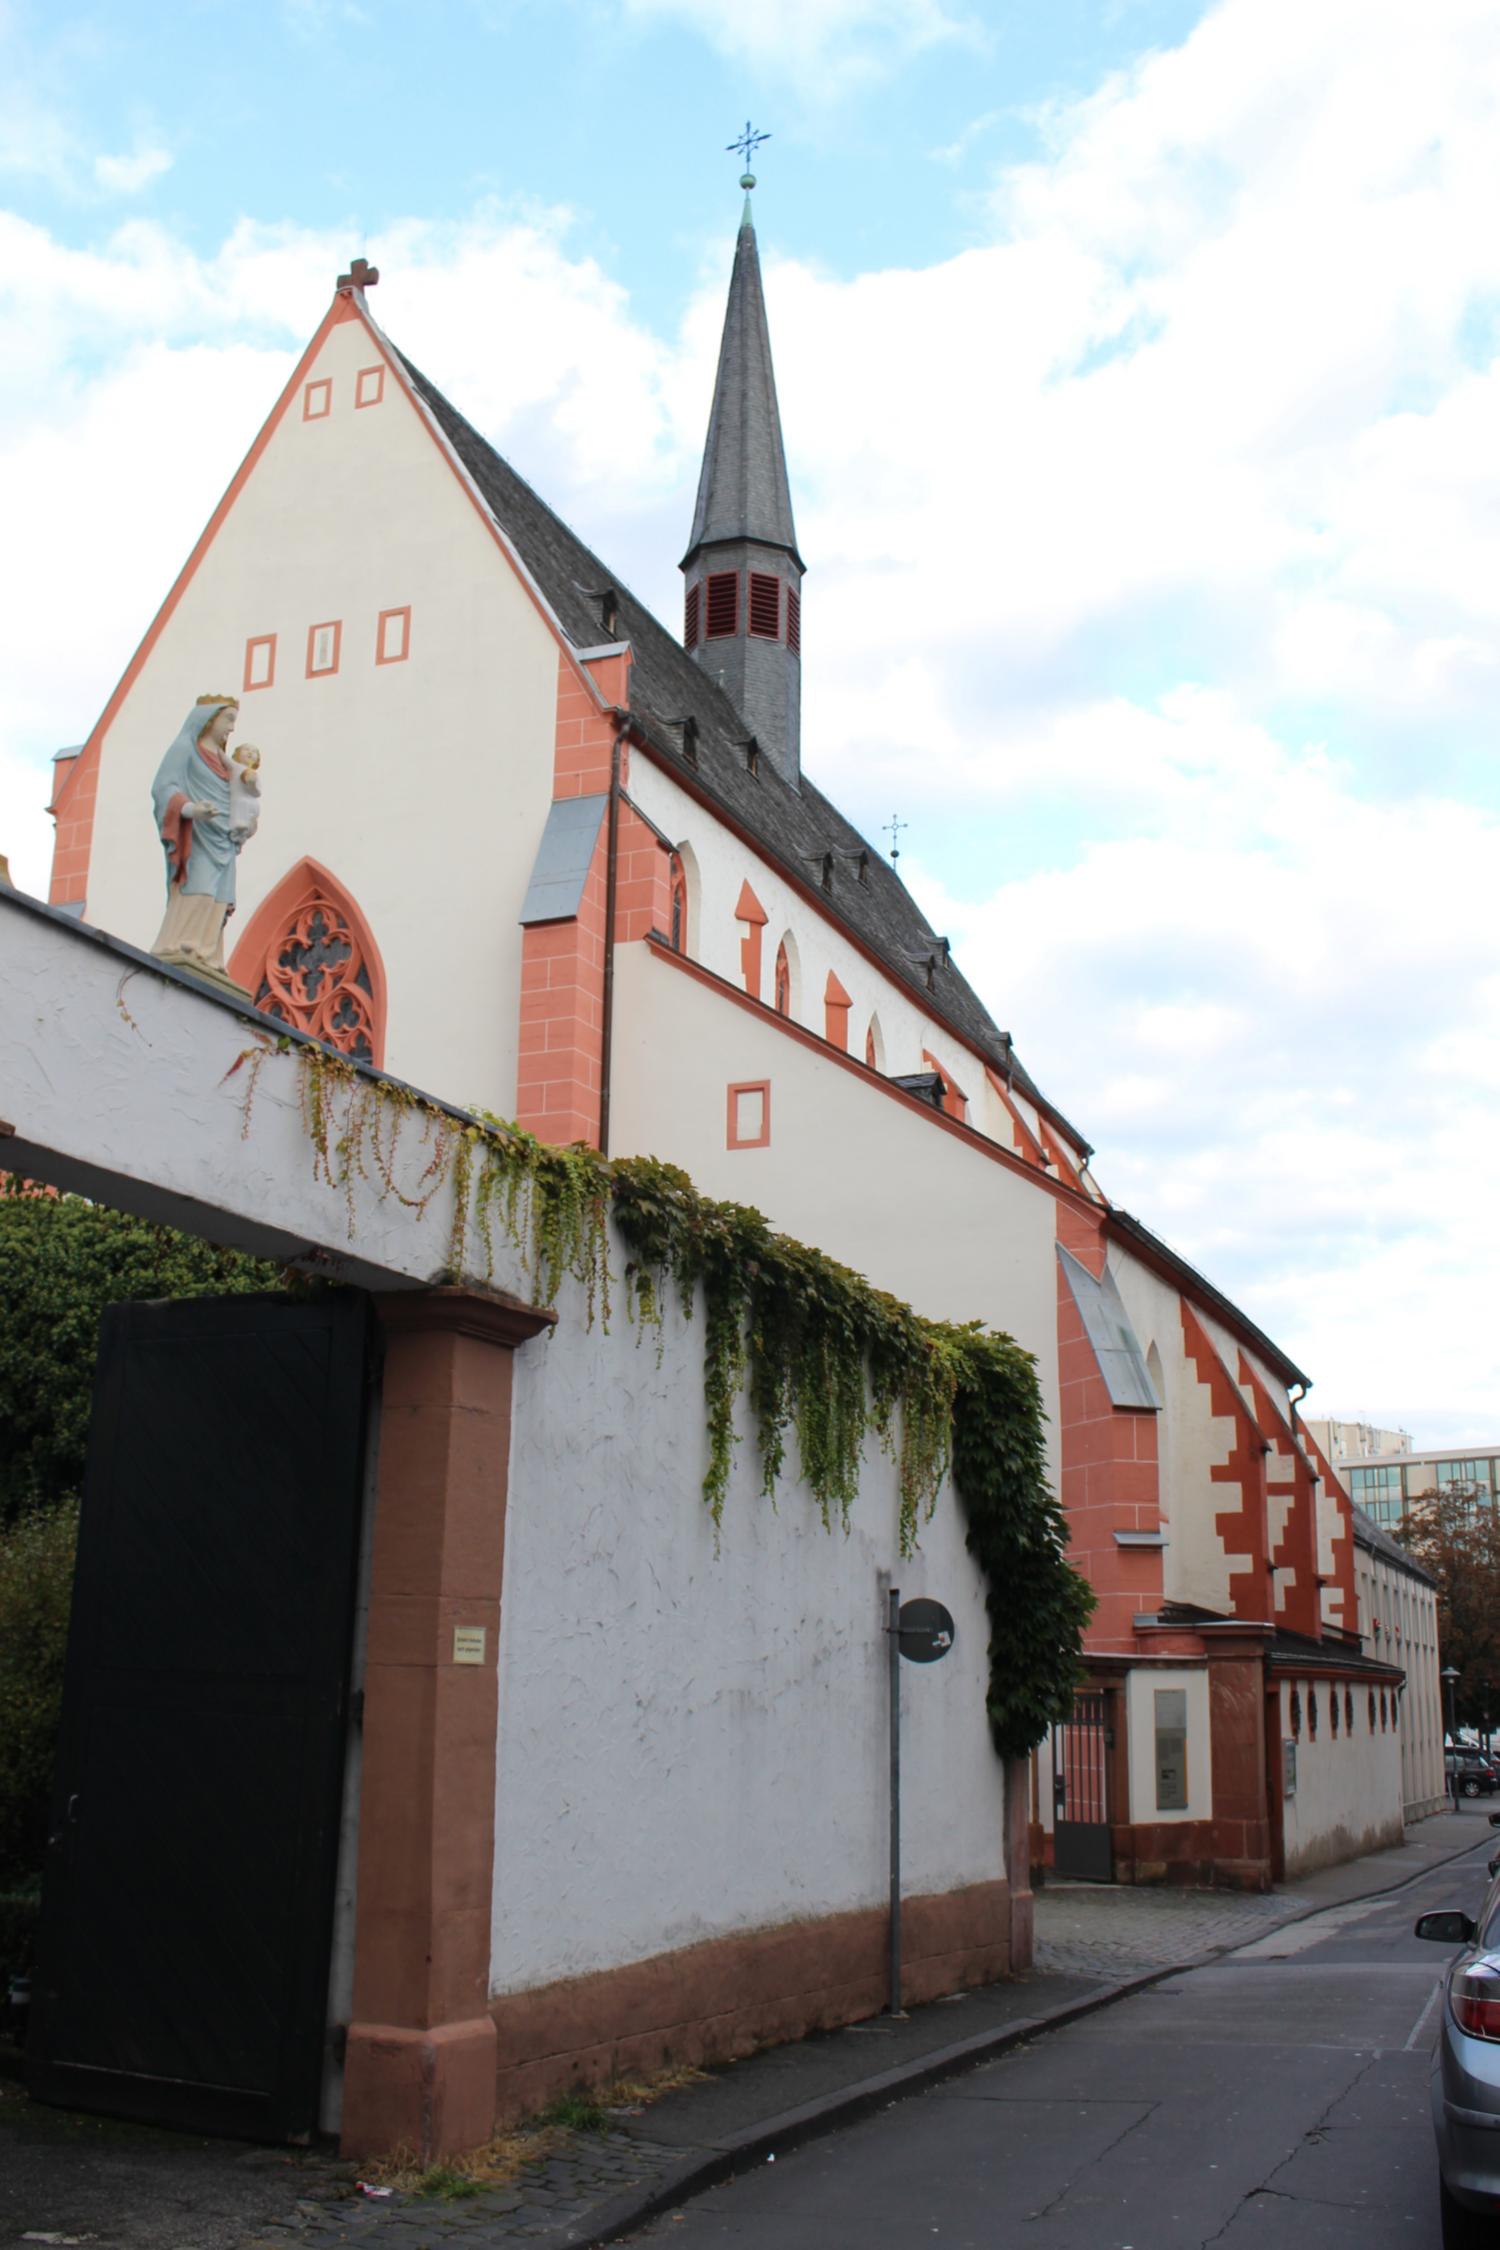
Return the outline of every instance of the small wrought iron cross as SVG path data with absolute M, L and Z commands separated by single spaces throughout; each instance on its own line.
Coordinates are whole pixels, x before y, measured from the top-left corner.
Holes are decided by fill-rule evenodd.
M 350 270 L 338 277 L 337 288 L 342 289 L 352 287 L 363 290 L 378 283 L 380 277 L 378 269 L 369 265 L 364 257 L 360 256 L 352 261 Z
M 884 827 L 890 833 L 892 841 L 889 856 L 893 863 L 899 858 L 899 834 L 909 825 L 898 816 L 893 815 L 891 820 Z
M 727 145 L 728 152 L 737 152 L 741 154 L 744 166 L 748 169 L 757 147 L 773 136 L 767 132 L 755 132 L 747 119 L 743 133 L 733 142 Z

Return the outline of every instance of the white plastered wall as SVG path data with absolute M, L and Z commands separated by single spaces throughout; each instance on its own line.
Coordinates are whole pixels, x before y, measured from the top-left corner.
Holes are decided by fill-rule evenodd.
M 1447 1800 L 1443 1756 L 1445 1735 L 1434 1589 L 1364 1545 L 1355 1544 L 1359 1629 L 1369 1652 L 1406 1671 L 1406 1687 L 1396 1702 L 1399 1718 L 1403 1796 L 1407 1820 L 1415 1820 L 1442 1809 Z
M 1057 1479 L 1058 1392 L 1054 1198 L 1046 1186 L 965 1142 L 915 1105 L 892 1096 L 780 1028 L 776 1018 L 745 1008 L 636 943 L 616 950 L 612 1152 L 648 1153 L 681 1164 L 706 1193 L 759 1207 L 778 1228 L 823 1249 L 932 1317 L 983 1321 L 1012 1335 L 1037 1357 L 1048 1422 L 1049 1474 Z M 772 1136 L 766 1148 L 726 1148 L 727 1087 L 769 1080 Z
M 294 396 L 122 704 L 103 744 L 89 880 L 88 919 L 139 946 L 152 943 L 164 908 L 163 856 L 153 830 L 150 784 L 163 753 L 201 692 L 241 692 L 247 639 L 276 634 L 275 684 L 243 694 L 237 735 L 263 750 L 261 827 L 239 859 L 239 906 L 227 932 L 227 953 L 259 901 L 305 855 L 320 861 L 349 889 L 370 923 L 389 977 L 386 1067 L 398 1076 L 509 1115 L 514 1111 L 521 939 L 516 919 L 552 794 L 558 652 L 554 637 L 389 367 L 380 404 L 355 407 L 356 375 L 381 357 L 362 321 L 348 320 L 330 330 L 308 379 L 331 382 L 329 414 L 304 421 L 301 395 Z M 378 614 L 411 605 L 410 652 L 405 662 L 375 663 Z M 342 623 L 339 672 L 306 678 L 308 627 L 337 619 Z
M 1140 1664 L 1127 1676 L 1126 1693 L 1129 1756 L 1130 1818 L 1135 1823 L 1168 1824 L 1211 1819 L 1213 1808 L 1213 1787 L 1208 1669 L 1201 1666 Z M 1155 1710 L 1154 1696 L 1157 1690 L 1183 1690 L 1186 1700 L 1188 1802 L 1183 1808 L 1157 1809 Z
M 904 1886 L 914 1896 L 995 1880 L 1004 1874 L 1003 1768 L 991 1745 L 984 1709 L 988 1633 L 982 1592 L 951 1489 L 945 1487 L 915 1557 L 899 1558 L 894 1467 L 874 1445 L 849 1529 L 825 1530 L 792 1460 L 774 1506 L 760 1496 L 755 1440 L 745 1425 L 718 1544 L 700 1491 L 705 1465 L 702 1304 L 691 1323 L 669 1303 L 661 1343 L 617 1314 L 609 1333 L 583 1330 L 575 1291 L 566 1293 L 556 1335 L 516 1358 L 501 1644 L 492 1989 L 508 1993 L 719 1937 L 880 1904 L 887 1892 L 888 1795 L 885 1588 L 939 1597 L 956 1617 L 956 1648 L 938 1664 L 903 1666 Z
M 1398 1729 L 1369 1731 L 1367 1688 L 1354 1686 L 1354 1728 L 1351 1736 L 1343 1716 L 1344 1686 L 1321 1680 L 1296 1682 L 1303 1706 L 1302 1734 L 1297 1744 L 1297 1793 L 1283 1800 L 1283 1835 L 1287 1878 L 1402 1840 L 1401 1747 Z M 1282 1742 L 1292 1738 L 1290 1703 L 1292 1684 L 1283 1680 L 1279 1695 Z M 1311 1737 L 1308 1716 L 1309 1696 L 1316 1693 L 1319 1717 L 1317 1739 Z M 1336 1737 L 1330 1725 L 1329 1698 L 1336 1691 L 1340 1700 L 1340 1723 Z
M 699 872 L 699 907 L 694 920 L 692 952 L 704 966 L 743 990 L 740 945 L 748 927 L 734 918 L 742 884 L 748 880 L 768 917 L 763 934 L 761 998 L 771 1001 L 776 947 L 785 931 L 794 934 L 798 960 L 796 1019 L 821 1038 L 825 1026 L 824 993 L 830 969 L 851 997 L 848 1022 L 849 1053 L 864 1060 L 866 1026 L 878 1017 L 885 1076 L 916 1074 L 929 1067 L 923 1054 L 932 1054 L 968 1099 L 968 1123 L 1014 1153 L 1017 1139 L 1010 1115 L 988 1084 L 983 1063 L 903 986 L 886 974 L 794 888 L 777 869 L 710 814 L 655 762 L 640 756 L 632 764 L 631 795 L 675 842 L 690 841 Z M 857 864 L 839 857 L 834 868 L 834 899 L 858 885 Z M 1038 1125 L 1034 1105 L 1015 1097 L 1033 1131 Z M 808 882 L 819 880 L 819 869 L 807 868 Z

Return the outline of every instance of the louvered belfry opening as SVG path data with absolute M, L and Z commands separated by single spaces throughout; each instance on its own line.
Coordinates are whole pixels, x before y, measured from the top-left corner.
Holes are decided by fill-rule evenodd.
M 752 636 L 774 640 L 780 637 L 781 622 L 780 581 L 774 574 L 752 571 L 749 575 L 749 630 Z
M 706 582 L 707 638 L 711 640 L 733 637 L 738 632 L 739 616 L 739 581 L 737 572 L 718 572 L 710 575 Z
M 772 765 L 792 787 L 800 787 L 800 595 L 803 567 L 796 541 L 754 229 L 747 206 L 739 231 L 692 530 L 682 565 L 686 583 L 684 646 L 724 693 Z

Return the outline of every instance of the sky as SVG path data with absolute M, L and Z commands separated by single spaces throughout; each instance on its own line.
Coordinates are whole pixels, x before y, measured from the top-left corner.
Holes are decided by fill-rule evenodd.
M 1306 1410 L 1409 1429 L 1422 1444 L 1500 1443 L 1500 1224 L 1490 1186 L 1500 1081 L 1500 672 L 1500 10 L 1481 0 L 771 0 L 726 10 L 689 0 L 134 0 L 0 0 L 0 838 L 23 887 L 45 890 L 50 754 L 84 738 L 354 254 L 379 263 L 376 318 L 637 592 L 673 626 L 739 205 L 737 131 L 758 126 L 756 215 L 802 554 L 805 765 L 874 839 L 899 814 L 902 873 L 1039 1084 L 1094 1145 L 1102 1188 L 1207 1272 L 1315 1378 Z

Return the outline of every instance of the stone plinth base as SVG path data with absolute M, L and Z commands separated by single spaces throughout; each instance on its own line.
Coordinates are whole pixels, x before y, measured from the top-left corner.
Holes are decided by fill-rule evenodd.
M 227 972 L 204 962 L 199 958 L 178 950 L 167 950 L 154 955 L 165 965 L 184 971 L 216 990 L 228 995 L 250 1007 L 254 1006 L 253 996 L 249 990 L 230 977 Z

